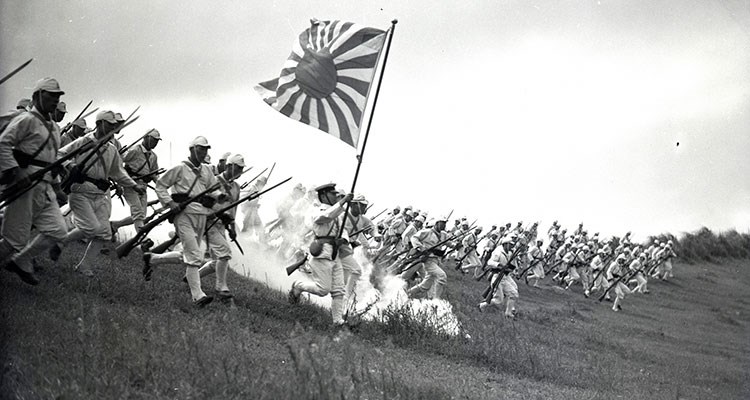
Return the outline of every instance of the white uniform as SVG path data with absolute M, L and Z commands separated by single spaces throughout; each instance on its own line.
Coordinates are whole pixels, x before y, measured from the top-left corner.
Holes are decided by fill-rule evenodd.
M 530 264 L 531 270 L 528 278 L 536 278 L 537 280 L 533 286 L 537 286 L 539 281 L 545 277 L 543 258 L 543 254 L 541 250 L 537 245 L 532 245 L 529 249 L 527 253 L 527 257 Z
M 429 253 L 422 264 L 426 272 L 426 277 L 417 285 L 407 290 L 410 296 L 414 294 L 427 292 L 433 289 L 433 297 L 439 299 L 447 282 L 447 275 L 438 265 L 439 257 Z M 419 231 L 411 237 L 411 244 L 416 249 L 421 249 L 425 250 L 433 247 L 447 238 L 447 234 L 443 231 L 438 231 L 433 228 L 426 228 Z
M 340 263 L 336 262 L 334 257 L 332 240 L 337 234 L 339 225 L 338 217 L 345 210 L 337 203 L 331 206 L 318 204 L 318 210 L 309 218 L 309 223 L 316 238 L 320 238 L 325 242 L 320 253 L 309 258 L 307 263 L 311 272 L 309 275 L 295 281 L 292 285 L 292 291 L 307 292 L 320 296 L 325 296 L 330 293 L 332 298 L 331 311 L 332 319 L 334 324 L 340 324 L 344 323 L 343 317 L 345 304 L 344 300 L 345 292 L 343 268 Z
M 597 290 L 601 288 L 605 288 L 607 285 L 607 281 L 603 270 L 605 267 L 603 260 L 601 256 L 597 254 L 592 260 L 590 264 L 591 269 L 594 280 L 590 290 Z
M 643 270 L 645 268 L 644 261 L 639 257 L 632 261 L 629 266 L 629 269 L 635 273 L 634 277 L 638 284 L 634 290 L 641 293 L 648 293 L 647 284 L 647 280 L 644 276 L 645 274 Z
M 618 310 L 620 305 L 626 294 L 632 293 L 625 283 L 620 278 L 628 272 L 625 262 L 621 264 L 614 260 L 607 269 L 607 278 L 611 284 L 618 281 L 614 288 L 616 296 L 612 309 L 616 311 Z
M 85 181 L 84 183 L 72 183 L 69 203 L 74 215 L 74 225 L 83 232 L 84 237 L 94 239 L 107 240 L 111 238 L 109 219 L 111 212 L 111 202 L 110 191 L 99 187 L 91 181 Z M 137 184 L 128 176 L 123 167 L 122 160 L 115 145 L 111 141 L 101 147 L 97 153 L 89 159 L 84 169 L 86 177 L 108 184 L 109 179 L 114 180 L 124 188 L 132 188 Z M 97 140 L 91 132 L 60 149 L 60 155 L 64 156 L 87 144 Z M 91 151 L 87 151 L 79 155 L 75 159 L 76 164 L 81 164 Z M 69 234 L 69 240 L 74 240 L 81 236 L 74 231 Z
M 0 240 L 0 260 L 7 260 L 12 253 L 19 252 L 12 259 L 23 270 L 30 273 L 33 269 L 31 262 L 32 258 L 66 237 L 67 232 L 65 223 L 56 200 L 56 196 L 51 184 L 54 180 L 50 174 L 46 174 L 41 182 L 6 207 L 2 224 L 2 240 Z M 53 163 L 56 159 L 60 141 L 58 126 L 52 122 L 44 120 L 34 107 L 31 112 L 24 112 L 14 117 L 0 137 L 0 172 L 19 166 L 13 155 L 13 148 L 30 155 L 36 154 L 34 158 L 40 162 Z M 27 176 L 43 168 L 34 164 L 20 169 L 21 176 Z M 32 224 L 40 234 L 30 242 Z
M 159 168 L 156 154 L 152 150 L 147 150 L 143 144 L 139 143 L 128 150 L 125 154 L 123 158 L 126 170 L 137 183 L 145 184 L 149 182 L 137 178 L 157 171 Z M 141 194 L 132 189 L 127 187 L 123 189 L 123 195 L 130 208 L 131 215 L 135 229 L 139 229 L 143 225 L 143 221 L 146 216 L 147 202 L 148 204 L 146 193 Z M 157 176 L 153 176 L 148 180 L 152 181 L 156 180 Z
M 480 267 L 481 263 L 478 256 L 476 248 L 477 246 L 477 238 L 474 232 L 466 234 L 462 241 L 462 254 L 463 260 L 461 263 L 461 270 L 468 270 L 472 268 Z
M 515 303 L 519 297 L 517 284 L 512 278 L 510 273 L 513 268 L 514 262 L 510 260 L 510 256 L 501 245 L 494 250 L 488 262 L 488 267 L 496 269 L 504 269 L 510 264 L 512 268 L 507 268 L 503 273 L 494 273 L 489 284 L 496 287 L 489 304 L 485 302 L 480 303 L 480 309 L 483 309 L 490 305 L 499 305 L 506 301 L 505 317 L 512 317 L 515 310 Z
M 174 217 L 174 225 L 183 247 L 182 252 L 168 252 L 161 254 L 153 254 L 151 260 L 153 265 L 181 263 L 185 264 L 187 277 L 193 301 L 199 300 L 206 296 L 201 287 L 198 269 L 203 263 L 204 254 L 200 246 L 206 225 L 206 216 L 214 211 L 197 202 L 191 202 L 184 210 Z M 161 204 L 167 206 L 172 200 L 171 194 L 183 194 L 190 198 L 216 185 L 218 182 L 209 165 L 202 163 L 196 166 L 188 160 L 182 162 L 166 171 L 156 182 L 156 193 Z

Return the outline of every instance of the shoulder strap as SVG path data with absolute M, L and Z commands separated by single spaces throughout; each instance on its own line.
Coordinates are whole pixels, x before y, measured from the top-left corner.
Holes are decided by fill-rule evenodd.
M 193 165 L 187 161 L 183 161 L 183 163 L 191 169 L 195 175 L 195 178 L 189 188 L 186 194 L 190 195 L 191 192 L 193 188 L 194 188 L 201 176 L 201 171 L 200 167 L 196 169 L 195 169 Z
M 28 112 L 36 117 L 42 124 L 45 128 L 47 130 L 48 134 L 46 138 L 42 144 L 31 156 L 32 159 L 39 155 L 49 142 L 52 136 L 52 131 L 42 117 L 37 113 L 33 111 Z

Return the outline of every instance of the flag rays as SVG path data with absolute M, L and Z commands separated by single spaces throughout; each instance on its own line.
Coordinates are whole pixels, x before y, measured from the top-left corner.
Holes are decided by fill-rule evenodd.
M 260 83 L 256 89 L 268 104 L 286 116 L 329 133 L 352 146 L 357 147 L 362 119 L 369 91 L 385 39 L 385 31 L 358 25 L 350 22 L 313 20 L 310 28 L 301 33 L 293 45 L 292 52 L 284 64 L 279 78 Z

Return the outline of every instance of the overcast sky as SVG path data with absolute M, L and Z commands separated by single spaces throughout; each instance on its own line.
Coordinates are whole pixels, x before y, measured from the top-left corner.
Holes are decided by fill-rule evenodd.
M 214 159 L 225 151 L 242 152 L 251 165 L 266 166 L 277 160 L 277 179 L 291 175 L 309 185 L 333 181 L 348 189 L 356 166 L 355 150 L 324 133 L 288 119 L 267 106 L 253 91 L 254 84 L 277 76 L 299 33 L 308 27 L 310 18 L 341 19 L 386 29 L 393 18 L 399 19 L 357 188 L 380 208 L 397 204 L 466 216 L 483 224 L 539 220 L 545 228 L 554 218 L 571 227 L 582 221 L 592 230 L 615 235 L 632 229 L 637 237 L 660 232 L 693 230 L 703 225 L 716 229 L 736 228 L 746 233 L 750 224 L 750 3 L 746 1 L 370 1 L 235 1 L 165 2 L 145 1 L 35 1 L 0 2 L 0 74 L 5 74 L 32 56 L 35 62 L 0 87 L 0 107 L 11 109 L 20 97 L 28 97 L 36 79 L 50 75 L 60 80 L 70 112 L 74 115 L 92 98 L 95 105 L 127 114 L 139 104 L 141 119 L 126 130 L 125 144 L 153 126 L 167 139 L 156 149 L 165 166 L 185 158 L 187 142 L 199 134 L 210 139 Z

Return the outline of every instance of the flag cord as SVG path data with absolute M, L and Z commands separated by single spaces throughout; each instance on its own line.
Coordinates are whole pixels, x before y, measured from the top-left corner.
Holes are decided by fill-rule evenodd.
M 391 44 L 396 25 L 399 20 L 395 19 L 391 21 L 392 25 L 390 29 L 390 32 L 384 54 L 383 63 L 373 101 L 362 147 L 360 154 L 357 157 L 357 166 L 353 180 L 350 193 L 354 193 L 363 157 L 367 142 L 372 121 L 385 69 Z M 343 232 L 346 222 L 346 217 L 349 213 L 350 207 L 350 202 L 347 202 L 344 217 L 344 222 L 340 226 L 337 234 L 337 238 L 340 238 Z

